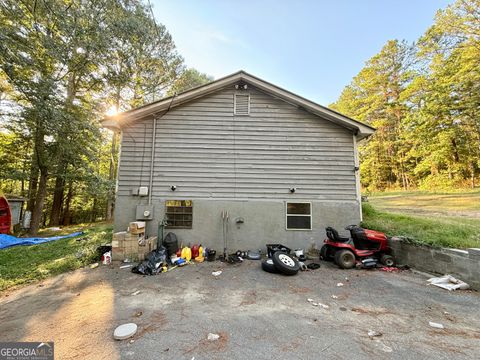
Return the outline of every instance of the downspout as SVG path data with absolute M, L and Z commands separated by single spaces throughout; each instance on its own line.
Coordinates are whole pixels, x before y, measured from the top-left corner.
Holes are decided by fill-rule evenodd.
M 354 159 L 354 163 L 355 181 L 356 195 L 359 208 L 360 220 L 361 221 L 363 221 L 363 214 L 362 209 L 361 194 L 360 179 L 359 160 L 358 151 L 357 136 L 357 132 L 353 134 Z
M 157 116 L 154 116 L 153 122 L 152 143 L 151 155 L 150 164 L 150 175 L 149 179 L 148 200 L 148 205 L 151 205 L 152 201 L 152 195 L 153 177 L 155 149 L 156 139 L 156 134 Z

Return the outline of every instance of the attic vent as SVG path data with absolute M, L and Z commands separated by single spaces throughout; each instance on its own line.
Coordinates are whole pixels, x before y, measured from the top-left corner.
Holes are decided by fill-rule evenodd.
M 250 111 L 250 95 L 248 94 L 235 94 L 234 99 L 234 114 L 237 115 L 249 115 Z

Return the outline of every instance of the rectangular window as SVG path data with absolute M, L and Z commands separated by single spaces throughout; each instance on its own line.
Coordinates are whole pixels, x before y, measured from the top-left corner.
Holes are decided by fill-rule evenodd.
M 167 221 L 167 228 L 183 228 L 190 229 L 192 228 L 193 212 L 193 202 L 190 200 L 166 200 L 165 206 L 166 206 L 165 212 Z
M 311 202 L 292 203 L 288 202 L 286 204 L 286 230 L 312 230 L 312 219 Z

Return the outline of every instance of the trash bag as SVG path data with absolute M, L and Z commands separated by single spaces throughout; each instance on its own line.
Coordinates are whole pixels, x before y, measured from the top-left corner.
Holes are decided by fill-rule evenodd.
M 175 255 L 175 254 L 179 247 L 178 246 L 178 242 L 177 238 L 175 234 L 171 232 L 169 232 L 163 241 L 163 244 L 166 248 L 168 257 Z
M 167 264 L 167 252 L 164 246 L 161 247 L 148 253 L 145 257 L 145 260 L 136 266 L 132 268 L 132 272 L 135 273 L 145 275 L 156 275 L 162 271 L 162 267 Z

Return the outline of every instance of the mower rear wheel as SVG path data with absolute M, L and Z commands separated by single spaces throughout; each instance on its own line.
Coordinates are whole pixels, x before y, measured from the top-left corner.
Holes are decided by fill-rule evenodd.
M 329 245 L 323 245 L 320 251 L 320 260 L 328 261 L 332 261 L 333 259 L 333 254 L 332 250 Z
M 396 264 L 395 258 L 393 256 L 384 254 L 384 255 L 381 256 L 380 261 L 384 266 L 390 267 L 394 267 Z
M 353 252 L 349 250 L 343 249 L 344 250 L 340 250 L 335 253 L 335 263 L 341 268 L 346 269 L 350 269 L 354 267 L 356 263 L 356 259 L 354 254 Z

